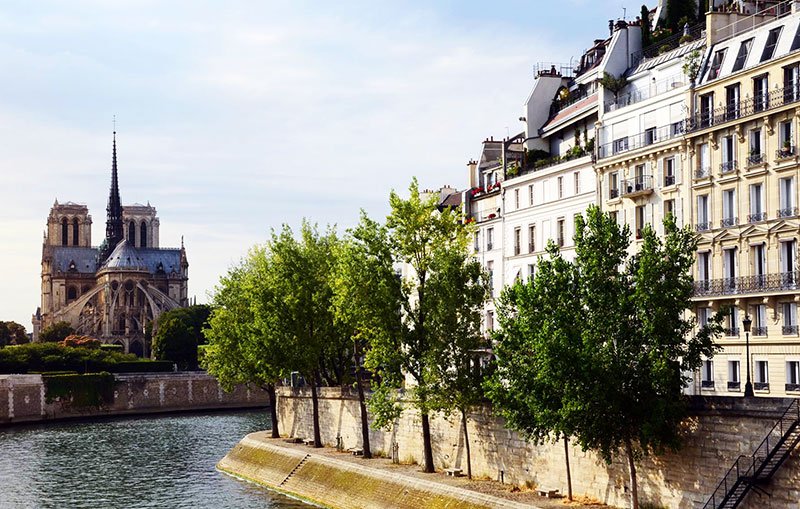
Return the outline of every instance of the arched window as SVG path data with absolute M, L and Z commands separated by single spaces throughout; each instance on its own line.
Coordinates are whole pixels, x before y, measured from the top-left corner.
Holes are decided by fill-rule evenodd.
M 67 290 L 67 301 L 75 300 L 77 297 L 77 288 L 74 286 L 69 286 Z
M 73 234 L 72 245 L 74 246 L 78 246 L 79 244 L 79 223 L 77 218 L 73 218 Z
M 140 235 L 140 247 L 144 248 L 147 247 L 147 225 L 143 220 L 141 224 Z
M 130 245 L 135 247 L 135 240 L 136 228 L 135 223 L 136 222 L 132 221 L 129 223 L 128 236 L 128 242 Z
M 63 246 L 67 246 L 68 244 L 68 223 L 67 218 L 63 218 L 62 220 L 61 229 L 61 242 Z

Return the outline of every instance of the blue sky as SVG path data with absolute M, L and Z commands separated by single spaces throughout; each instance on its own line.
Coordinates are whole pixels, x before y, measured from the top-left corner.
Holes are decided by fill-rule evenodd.
M 357 221 L 360 207 L 375 217 L 385 216 L 390 189 L 404 190 L 415 175 L 423 187 L 466 186 L 466 161 L 478 155 L 482 139 L 518 130 L 522 104 L 532 84 L 532 65 L 539 61 L 568 61 L 608 33 L 607 20 L 638 14 L 642 3 L 578 0 L 511 2 L 416 2 L 133 1 L 0 2 L 0 165 L 0 320 L 16 320 L 30 329 L 30 316 L 39 304 L 41 243 L 48 212 L 54 200 L 87 203 L 93 216 L 93 244 L 102 242 L 110 167 L 112 116 L 117 116 L 120 181 L 123 203 L 152 203 L 161 217 L 161 247 L 177 246 L 184 235 L 190 263 L 190 291 L 201 303 L 226 269 L 282 222 L 297 226 L 304 216 L 319 224 L 336 223 L 341 231 Z

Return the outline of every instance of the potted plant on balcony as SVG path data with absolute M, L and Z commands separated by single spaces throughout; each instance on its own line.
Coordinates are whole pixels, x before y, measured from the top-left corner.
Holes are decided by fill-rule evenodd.
M 790 156 L 792 151 L 791 148 L 791 143 L 788 139 L 784 141 L 782 146 L 780 150 L 780 157 L 786 157 Z

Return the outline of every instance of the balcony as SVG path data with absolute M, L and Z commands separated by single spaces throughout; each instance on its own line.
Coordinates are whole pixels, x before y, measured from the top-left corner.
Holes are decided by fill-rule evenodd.
M 766 212 L 755 212 L 757 213 L 749 214 L 747 217 L 747 222 L 750 223 L 755 223 L 765 221 L 767 220 L 767 216 Z
M 799 216 L 798 215 L 799 212 L 797 207 L 788 207 L 786 208 L 782 208 L 777 211 L 777 218 L 787 218 Z
M 709 222 L 705 222 L 701 223 L 697 223 L 695 226 L 696 231 L 698 232 L 702 232 L 707 231 L 711 229 L 711 223 Z
M 728 382 L 727 383 L 727 389 L 732 392 L 735 391 L 740 391 L 741 382 L 737 381 L 730 381 Z
M 684 34 L 683 30 L 676 34 L 661 40 L 636 52 L 632 53 L 631 58 L 631 67 L 637 66 L 642 62 L 648 59 L 657 57 L 661 55 L 666 51 L 670 51 L 690 42 L 685 39 L 685 35 L 689 35 L 691 41 L 705 38 L 705 23 L 700 23 L 688 28 L 688 34 Z
M 800 81 L 781 88 L 772 89 L 769 93 L 759 94 L 739 102 L 732 102 L 722 107 L 711 110 L 705 110 L 687 120 L 686 132 L 693 132 L 746 117 L 800 102 Z
M 781 160 L 793 157 L 797 154 L 795 146 L 789 145 L 782 148 L 776 151 L 776 160 Z
M 761 390 L 765 391 L 769 390 L 769 383 L 767 382 L 754 382 L 753 384 L 754 390 Z
M 724 331 L 725 336 L 730 337 L 738 337 L 739 335 L 739 328 L 737 327 L 733 327 L 731 328 L 725 328 Z
M 764 326 L 760 326 L 756 327 L 753 327 L 752 330 L 753 336 L 765 337 L 768 336 L 768 327 Z
M 598 147 L 598 158 L 601 159 L 646 147 L 662 141 L 664 141 L 681 136 L 684 132 L 684 122 L 677 122 L 677 123 L 657 128 L 648 129 L 643 132 L 630 136 L 617 139 Z
M 794 383 L 786 383 L 785 386 L 785 391 L 788 392 L 795 392 L 800 391 L 800 384 Z
M 737 161 L 734 160 L 732 161 L 721 162 L 721 172 L 723 175 L 735 172 L 737 169 Z
M 619 189 L 617 188 L 611 188 L 613 189 L 609 189 L 609 199 L 615 199 L 619 197 Z
M 762 153 L 755 152 L 750 154 L 747 158 L 747 166 L 754 166 L 766 163 L 766 156 Z
M 798 335 L 798 329 L 799 331 L 798 325 L 786 325 L 782 326 L 782 334 L 785 335 Z
M 730 218 L 725 218 L 720 221 L 720 226 L 723 228 L 731 227 L 739 225 L 738 224 L 738 217 L 728 217 Z
M 694 175 L 695 180 L 698 180 L 710 177 L 710 168 L 706 167 L 702 168 L 699 168 L 695 170 Z
M 676 179 L 674 175 L 666 175 L 664 178 L 664 186 L 666 187 L 674 185 L 676 181 Z
M 633 179 L 627 180 L 623 182 L 623 196 L 627 198 L 631 198 L 652 193 L 653 189 L 653 181 L 651 176 L 645 175 L 640 175 Z
M 713 389 L 716 383 L 712 380 L 702 380 L 701 383 L 701 388 L 704 389 Z
M 744 294 L 753 294 L 794 290 L 800 289 L 800 271 L 767 274 L 695 281 L 694 286 L 694 297 L 709 296 L 720 296 Z M 758 329 L 754 326 L 753 330 Z

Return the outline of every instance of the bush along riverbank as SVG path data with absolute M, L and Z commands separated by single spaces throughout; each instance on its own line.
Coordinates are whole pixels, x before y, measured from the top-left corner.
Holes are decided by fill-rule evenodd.
M 31 343 L 27 344 L 0 348 L 0 374 L 17 374 L 59 372 L 92 373 L 106 372 L 113 373 L 144 372 L 153 373 L 174 371 L 174 364 L 170 361 L 155 361 L 139 358 L 134 355 L 121 353 L 117 349 L 101 347 L 93 348 L 82 346 L 68 346 L 58 343 Z

